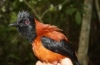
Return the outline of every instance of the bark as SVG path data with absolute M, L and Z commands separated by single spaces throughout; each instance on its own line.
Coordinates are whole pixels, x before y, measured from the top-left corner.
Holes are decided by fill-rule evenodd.
M 95 3 L 96 7 L 99 20 L 99 24 L 100 22 L 100 9 L 99 4 L 99 0 L 95 0 Z
M 6 0 L 0 0 L 0 7 L 3 6 L 3 5 Z
M 78 58 L 82 64 L 83 65 L 88 65 L 87 55 L 88 51 L 89 40 L 90 30 L 91 20 L 91 16 L 92 12 L 91 14 L 92 10 L 92 0 L 84 0 L 84 5 L 88 6 L 86 7 L 84 7 L 84 9 L 86 13 L 85 16 L 83 13 L 83 17 L 82 24 L 80 34 L 79 43 L 78 56 Z

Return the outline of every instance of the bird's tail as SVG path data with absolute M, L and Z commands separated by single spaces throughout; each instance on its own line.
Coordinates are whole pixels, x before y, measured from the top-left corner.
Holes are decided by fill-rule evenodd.
M 81 61 L 76 61 L 76 65 L 83 65 L 79 62 Z

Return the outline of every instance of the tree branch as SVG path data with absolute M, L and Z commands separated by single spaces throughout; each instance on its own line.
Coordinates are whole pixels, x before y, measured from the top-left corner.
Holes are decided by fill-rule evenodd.
M 24 0 L 24 2 L 32 11 L 39 20 L 39 21 L 44 22 L 42 20 L 35 10 L 28 2 Z
M 24 0 L 24 2 L 32 11 L 39 20 L 39 21 L 43 22 L 42 19 L 47 12 L 49 12 L 49 9 L 51 8 L 46 9 L 40 17 L 35 10 L 28 2 Z M 69 1 L 70 0 L 65 0 L 64 2 L 59 5 L 63 5 L 62 6 L 65 4 L 67 4 L 65 3 Z M 60 6 L 58 5 L 56 6 L 54 7 L 56 8 Z
M 42 19 L 47 12 L 49 12 L 49 8 L 47 9 L 43 12 L 43 13 L 40 18 Z
M 50 7 L 49 9 L 48 7 L 48 9 L 46 9 L 43 13 L 40 18 L 42 19 L 47 12 L 49 12 Z M 68 2 L 70 0 L 65 0 L 64 2 L 60 4 L 56 6 L 54 6 L 55 8 L 59 7 L 59 5 L 63 5 L 62 6 Z

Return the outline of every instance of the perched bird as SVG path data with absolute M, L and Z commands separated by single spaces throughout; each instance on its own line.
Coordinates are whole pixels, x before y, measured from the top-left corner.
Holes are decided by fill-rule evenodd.
M 16 22 L 10 24 L 9 26 L 13 26 L 17 27 L 17 28 L 19 32 L 20 33 L 27 38 L 32 45 L 32 49 L 36 57 L 42 61 L 43 62 L 47 63 L 51 63 L 58 62 L 58 64 L 61 60 L 62 59 L 66 58 L 66 57 L 71 59 L 73 63 L 74 61 L 76 65 L 81 65 L 77 58 L 75 53 L 73 49 L 68 41 L 68 40 L 65 35 L 60 32 L 61 31 L 63 31 L 55 26 L 47 24 L 44 24 L 36 20 L 30 13 L 26 11 L 23 11 L 21 12 L 18 13 L 18 17 Z

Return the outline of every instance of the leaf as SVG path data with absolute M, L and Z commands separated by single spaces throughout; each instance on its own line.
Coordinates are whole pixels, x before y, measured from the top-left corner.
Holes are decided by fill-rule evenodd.
M 69 8 L 66 10 L 66 13 L 70 15 L 74 13 L 77 9 L 75 8 L 71 8 L 73 7 Z
M 54 5 L 51 4 L 49 10 L 50 11 L 52 12 L 57 10 L 56 9 L 54 6 Z
M 78 10 L 75 15 L 75 20 L 77 24 L 81 24 L 82 19 L 81 14 Z
M 1 9 L 2 12 L 5 12 L 6 10 L 4 5 Z
M 10 16 L 11 16 L 10 22 L 12 22 L 16 21 L 16 16 L 18 15 L 14 12 L 12 12 Z

